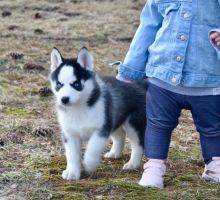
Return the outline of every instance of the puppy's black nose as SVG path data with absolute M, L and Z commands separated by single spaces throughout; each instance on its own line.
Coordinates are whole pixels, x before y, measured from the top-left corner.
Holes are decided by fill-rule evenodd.
M 69 97 L 62 97 L 61 101 L 62 101 L 63 104 L 68 104 L 69 100 Z

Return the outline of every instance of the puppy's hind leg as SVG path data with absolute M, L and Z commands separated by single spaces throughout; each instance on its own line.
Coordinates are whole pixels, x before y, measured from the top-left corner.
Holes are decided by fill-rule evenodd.
M 124 163 L 123 169 L 126 170 L 133 170 L 138 168 L 139 167 L 140 167 L 143 154 L 143 147 L 140 142 L 137 131 L 133 128 L 129 122 L 126 122 L 125 125 L 126 134 L 127 134 L 131 147 L 131 156 L 129 161 L 125 164 Z
M 113 143 L 110 151 L 106 153 L 104 157 L 107 158 L 114 158 L 116 159 L 121 157 L 122 156 L 122 152 L 124 147 L 125 137 L 125 133 L 124 131 L 121 127 L 119 128 L 113 133 L 112 132 L 111 139 Z

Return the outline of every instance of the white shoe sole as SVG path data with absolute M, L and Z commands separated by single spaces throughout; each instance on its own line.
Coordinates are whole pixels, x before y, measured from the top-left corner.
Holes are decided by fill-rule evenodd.
M 151 188 L 163 189 L 164 187 L 164 185 L 163 184 L 159 185 L 149 184 L 145 184 L 140 181 L 139 182 L 138 184 L 141 186 Z
M 218 177 L 214 177 L 206 174 L 207 173 L 203 173 L 202 175 L 202 179 L 209 181 L 215 182 L 216 183 L 220 183 L 220 179 Z

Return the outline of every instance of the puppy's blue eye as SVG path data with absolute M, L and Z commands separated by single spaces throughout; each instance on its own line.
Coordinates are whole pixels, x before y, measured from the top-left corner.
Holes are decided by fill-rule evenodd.
M 72 87 L 78 91 L 81 91 L 83 88 L 83 86 L 79 80 L 76 81 L 71 84 Z
M 55 89 L 56 91 L 60 90 L 61 87 L 63 87 L 63 83 L 62 85 L 59 81 L 58 83 L 57 81 Z

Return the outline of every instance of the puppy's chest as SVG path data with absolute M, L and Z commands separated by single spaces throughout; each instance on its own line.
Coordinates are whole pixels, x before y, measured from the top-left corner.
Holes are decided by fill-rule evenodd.
M 77 135 L 81 137 L 81 139 L 86 140 L 95 132 L 99 131 L 103 127 L 105 118 L 103 109 L 100 108 L 98 109 L 78 110 L 76 111 L 58 112 L 59 123 L 64 134 Z

